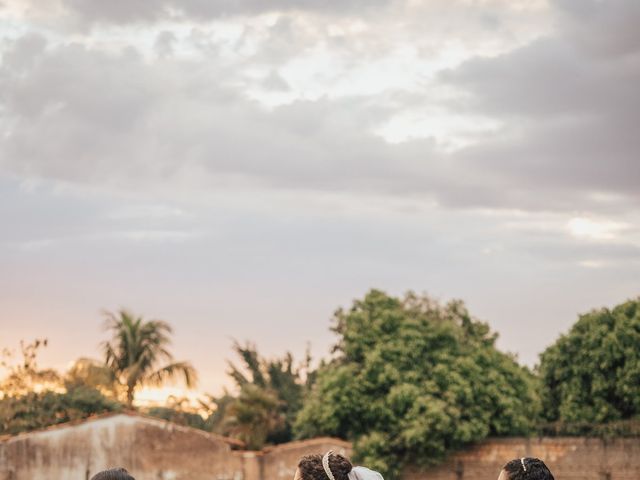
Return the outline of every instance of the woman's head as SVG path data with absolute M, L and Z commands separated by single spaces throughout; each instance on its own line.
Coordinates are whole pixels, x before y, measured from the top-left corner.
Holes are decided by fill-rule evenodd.
M 499 480 L 555 480 L 552 474 L 543 461 L 537 458 L 525 457 L 509 461 L 503 468 L 500 475 Z
M 328 480 L 328 476 L 323 465 L 323 455 L 308 455 L 301 458 L 296 473 L 295 480 Z M 352 468 L 351 462 L 344 456 L 337 454 L 331 454 L 327 456 L 328 466 L 335 480 L 348 480 L 348 475 Z
M 106 470 L 98 473 L 93 476 L 91 480 L 136 480 L 123 468 L 116 468 L 114 469 Z

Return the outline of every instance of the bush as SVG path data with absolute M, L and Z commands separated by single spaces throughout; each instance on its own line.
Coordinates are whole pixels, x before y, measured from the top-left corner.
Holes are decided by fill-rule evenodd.
M 410 293 L 402 300 L 374 290 L 358 301 L 348 311 L 340 310 L 336 313 L 334 330 L 339 336 L 335 359 L 318 373 L 317 381 L 295 424 L 298 436 L 332 435 L 355 441 L 355 452 L 357 459 L 393 478 L 397 477 L 403 466 L 410 462 L 425 466 L 439 462 L 451 451 L 491 435 L 527 434 L 534 426 L 538 409 L 533 376 L 510 356 L 497 350 L 495 344 L 496 337 L 487 325 L 472 319 L 461 302 L 452 302 L 443 307 L 427 297 L 420 297 Z
M 625 302 L 611 310 L 605 308 L 582 315 L 568 333 L 562 336 L 542 354 L 539 372 L 543 386 L 542 391 L 543 413 L 547 421 L 573 425 L 606 423 L 634 418 L 640 415 L 640 316 L 639 300 Z
M 38 393 L 30 392 L 24 395 L 7 397 L 0 400 L 0 434 L 13 434 L 85 418 L 95 414 L 118 411 L 122 408 L 120 404 L 104 396 L 96 389 L 81 386 L 65 393 L 46 391 Z

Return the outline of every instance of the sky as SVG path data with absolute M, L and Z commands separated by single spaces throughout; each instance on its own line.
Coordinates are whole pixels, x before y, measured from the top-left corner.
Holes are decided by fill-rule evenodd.
M 633 0 L 273 0 L 0 0 L 0 347 L 16 347 L 20 339 L 49 338 L 41 363 L 64 370 L 76 357 L 99 357 L 104 333 L 102 311 L 126 308 L 147 318 L 163 318 L 175 327 L 173 350 L 177 360 L 190 360 L 200 373 L 199 391 L 217 393 L 230 382 L 225 374 L 233 340 L 252 341 L 266 357 L 291 351 L 301 359 L 308 343 L 316 359 L 327 356 L 335 339 L 329 329 L 333 312 L 376 287 L 396 296 L 413 289 L 444 301 L 463 298 L 472 314 L 499 332 L 498 346 L 533 367 L 540 353 L 585 312 L 640 296 L 640 2 Z

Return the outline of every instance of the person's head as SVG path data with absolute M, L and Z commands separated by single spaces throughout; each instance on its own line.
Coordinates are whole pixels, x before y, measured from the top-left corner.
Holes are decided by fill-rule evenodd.
M 91 480 L 136 480 L 123 468 L 115 468 L 100 472 L 93 476 Z
M 541 459 L 536 458 L 524 457 L 522 458 L 512 460 L 505 464 L 497 480 L 555 480 L 551 472 Z
M 308 455 L 301 458 L 298 464 L 295 476 L 295 480 L 329 480 L 322 463 L 323 455 Z M 341 455 L 332 453 L 327 458 L 329 467 L 335 479 L 336 480 L 348 480 L 348 475 L 352 468 L 351 462 L 345 457 Z

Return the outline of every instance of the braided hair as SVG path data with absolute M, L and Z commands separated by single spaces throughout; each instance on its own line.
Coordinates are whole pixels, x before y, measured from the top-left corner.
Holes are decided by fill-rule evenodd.
M 93 476 L 91 480 L 136 480 L 128 472 L 125 468 L 115 468 L 100 472 Z
M 301 458 L 298 465 L 300 472 L 301 480 L 329 480 L 322 463 L 323 455 L 308 455 Z M 348 480 L 348 475 L 352 468 L 351 462 L 344 456 L 337 454 L 333 454 L 328 457 L 329 467 L 335 479 L 336 480 Z
M 551 472 L 544 462 L 537 458 L 525 457 L 523 458 L 515 459 L 508 462 L 503 468 L 503 469 L 507 474 L 509 480 L 555 480 Z

